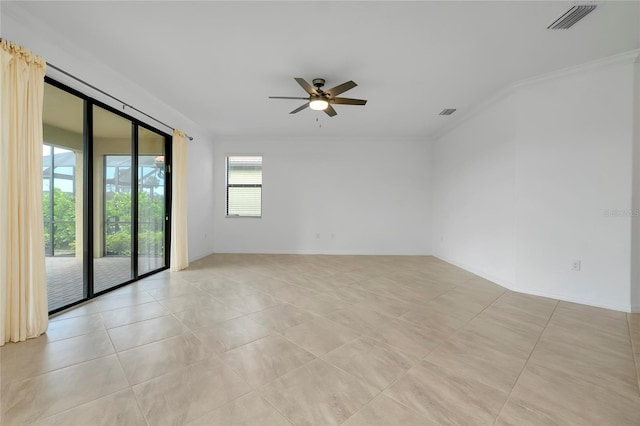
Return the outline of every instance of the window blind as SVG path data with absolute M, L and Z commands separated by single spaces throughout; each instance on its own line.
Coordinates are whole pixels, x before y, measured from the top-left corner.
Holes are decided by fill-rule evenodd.
M 227 216 L 261 217 L 262 190 L 262 156 L 227 156 Z

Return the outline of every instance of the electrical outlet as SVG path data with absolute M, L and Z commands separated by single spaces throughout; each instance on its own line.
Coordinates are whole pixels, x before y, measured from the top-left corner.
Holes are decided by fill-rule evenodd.
M 333 240 L 335 237 L 335 236 L 332 232 L 331 237 Z
M 572 270 L 575 271 L 580 271 L 581 269 L 581 260 L 573 260 L 572 263 Z
M 318 233 L 316 233 L 316 239 L 319 239 L 320 238 L 320 234 Z

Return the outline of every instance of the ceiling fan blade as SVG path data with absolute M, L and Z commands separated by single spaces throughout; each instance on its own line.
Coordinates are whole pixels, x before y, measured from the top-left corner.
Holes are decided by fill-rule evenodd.
M 335 104 L 356 105 L 366 105 L 367 101 L 367 100 L 344 98 L 335 97 L 330 101 Z
M 310 98 L 304 97 L 289 97 L 273 96 L 269 96 L 269 99 L 290 99 L 303 100 L 307 100 Z
M 353 88 L 357 86 L 356 82 L 351 81 L 349 81 L 330 89 L 329 89 L 324 92 L 328 94 L 332 97 L 334 97 Z
M 334 108 L 330 105 L 324 110 L 325 113 L 331 117 L 332 117 L 338 114 L 337 113 Z
M 301 106 L 290 112 L 290 114 L 294 114 L 302 110 L 306 109 L 309 105 L 309 103 L 306 103 Z
M 310 85 L 307 81 L 302 78 L 294 78 L 298 83 L 308 94 L 313 95 L 317 95 L 317 92 L 314 87 Z

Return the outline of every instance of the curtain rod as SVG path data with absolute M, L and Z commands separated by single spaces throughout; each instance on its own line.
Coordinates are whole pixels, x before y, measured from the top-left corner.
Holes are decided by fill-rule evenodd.
M 106 96 L 122 104 L 123 108 L 127 107 L 137 112 L 162 125 L 172 130 L 175 128 L 157 119 L 125 102 L 110 94 L 79 78 L 56 66 L 48 62 L 47 61 L 47 66 L 77 81 Z M 194 138 L 186 134 L 185 135 L 190 141 Z

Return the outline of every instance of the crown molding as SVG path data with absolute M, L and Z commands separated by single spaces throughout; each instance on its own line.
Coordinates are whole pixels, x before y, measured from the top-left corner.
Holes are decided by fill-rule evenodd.
M 514 93 L 519 89 L 538 84 L 555 79 L 564 77 L 591 70 L 627 64 L 640 64 L 640 48 L 573 66 L 564 68 L 533 77 L 517 81 L 496 92 L 458 116 L 455 120 L 428 136 L 427 138 L 436 141 L 457 128 L 467 121 L 494 104 L 506 98 Z

